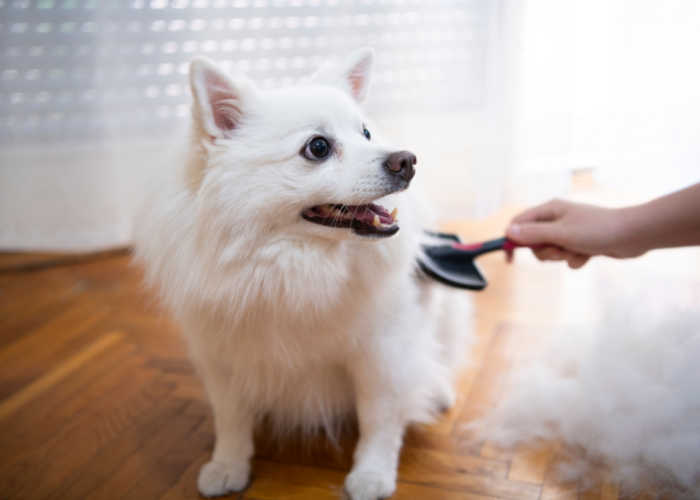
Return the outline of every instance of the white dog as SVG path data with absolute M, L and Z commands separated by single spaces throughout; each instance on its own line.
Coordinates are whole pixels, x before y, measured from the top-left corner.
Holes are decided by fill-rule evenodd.
M 417 208 L 407 188 L 415 172 L 415 155 L 383 146 L 358 105 L 366 95 L 373 56 L 368 49 L 353 54 L 345 63 L 325 66 L 307 82 L 291 88 L 262 91 L 243 75 L 228 76 L 207 60 L 197 59 L 191 64 L 190 77 L 194 100 L 191 142 L 183 168 L 159 185 L 138 220 L 136 254 L 145 267 L 148 281 L 156 286 L 181 326 L 213 407 L 216 437 L 212 460 L 202 467 L 197 484 L 202 495 L 213 496 L 244 489 L 250 477 L 254 425 L 264 416 L 280 431 L 323 429 L 331 434 L 338 420 L 356 415 L 360 432 L 352 469 L 345 482 L 345 490 L 353 500 L 376 499 L 393 494 L 403 432 L 409 422 L 428 420 L 437 410 L 453 404 L 452 381 L 467 330 L 443 324 L 457 317 L 447 310 L 446 295 L 419 275 L 415 267 L 422 231 Z

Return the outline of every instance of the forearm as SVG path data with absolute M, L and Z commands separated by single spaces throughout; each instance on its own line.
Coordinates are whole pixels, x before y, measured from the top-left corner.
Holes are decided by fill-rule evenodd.
M 640 205 L 620 209 L 621 227 L 622 225 L 621 237 L 623 245 L 637 250 L 642 253 L 653 249 L 696 245 L 700 245 L 700 183 L 687 188 L 653 200 Z

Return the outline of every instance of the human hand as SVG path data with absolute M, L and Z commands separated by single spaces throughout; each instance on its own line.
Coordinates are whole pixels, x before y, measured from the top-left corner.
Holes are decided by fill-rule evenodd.
M 619 258 L 634 257 L 642 254 L 647 250 L 626 241 L 625 235 L 627 234 L 624 209 L 613 209 L 559 200 L 553 200 L 547 203 L 530 208 L 513 218 L 506 232 L 507 236 L 515 242 L 526 245 L 543 245 L 531 250 L 539 260 L 565 260 L 572 269 L 581 268 L 592 256 L 603 255 Z

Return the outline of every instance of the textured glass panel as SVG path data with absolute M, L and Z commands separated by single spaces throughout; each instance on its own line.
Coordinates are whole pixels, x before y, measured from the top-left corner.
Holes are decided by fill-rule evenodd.
M 0 1 L 0 144 L 30 144 L 34 142 L 77 142 L 101 138 L 168 134 L 186 111 L 190 96 L 186 86 L 187 63 L 194 55 L 203 54 L 229 67 L 240 67 L 265 87 L 287 84 L 311 73 L 326 57 L 343 55 L 360 46 L 374 46 L 378 57 L 372 93 L 368 105 L 375 114 L 399 109 L 430 110 L 479 108 L 484 96 L 484 55 L 487 48 L 486 34 L 495 2 L 439 0 L 429 2 L 413 0 L 145 0 L 100 1 L 80 0 Z

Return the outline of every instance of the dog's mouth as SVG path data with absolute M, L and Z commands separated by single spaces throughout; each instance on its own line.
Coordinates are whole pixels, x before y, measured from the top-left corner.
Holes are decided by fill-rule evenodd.
M 318 224 L 336 228 L 349 228 L 355 233 L 362 236 L 387 237 L 396 233 L 399 229 L 396 218 L 397 208 L 390 212 L 381 205 L 371 203 L 360 205 L 328 204 L 318 205 L 306 209 L 301 213 L 302 217 L 308 221 Z

